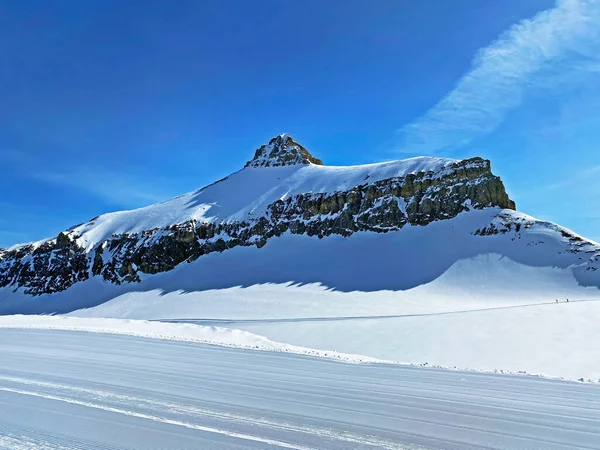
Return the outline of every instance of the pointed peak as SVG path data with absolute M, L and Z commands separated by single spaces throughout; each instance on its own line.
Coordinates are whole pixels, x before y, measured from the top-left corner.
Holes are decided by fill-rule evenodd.
M 284 141 L 288 139 L 293 140 L 290 135 L 286 133 L 283 133 L 279 135 L 272 138 L 269 142 L 269 144 L 276 142 L 277 140 L 281 140 Z
M 297 165 L 308 165 L 310 164 L 323 165 L 322 161 L 314 157 L 302 146 L 292 139 L 289 134 L 284 133 L 273 138 L 266 144 L 257 149 L 254 158 L 246 163 L 245 167 L 273 167 Z

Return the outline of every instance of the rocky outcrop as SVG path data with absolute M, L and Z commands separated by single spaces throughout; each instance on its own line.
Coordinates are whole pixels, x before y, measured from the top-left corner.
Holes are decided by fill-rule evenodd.
M 85 280 L 89 277 L 88 271 L 89 265 L 89 257 L 81 247 L 70 237 L 64 233 L 60 233 L 56 239 L 46 242 L 39 246 L 27 245 L 11 251 L 6 251 L 0 258 L 0 287 L 12 286 L 23 288 L 25 293 L 34 295 L 44 293 L 51 293 L 65 290 L 77 282 Z
M 547 234 L 554 234 L 562 237 L 565 245 L 563 252 L 578 255 L 578 259 L 583 262 L 588 261 L 581 267 L 577 268 L 577 270 L 589 272 L 596 272 L 600 270 L 600 254 L 598 245 L 568 230 L 553 223 L 533 219 L 525 215 L 519 216 L 519 215 L 500 213 L 494 219 L 491 223 L 474 231 L 472 235 L 488 237 L 492 236 L 505 235 L 509 237 L 511 241 L 520 240 L 530 231 L 536 232 L 539 236 L 543 236 Z M 545 245 L 545 240 L 541 239 L 529 240 L 526 244 L 528 247 L 535 246 Z M 593 282 L 589 285 L 595 285 Z
M 310 164 L 323 165 L 322 161 L 312 156 L 306 149 L 296 142 L 288 134 L 282 134 L 270 140 L 268 144 L 262 146 L 256 150 L 254 158 L 246 163 L 245 167 L 272 167 L 287 166 L 301 164 L 305 165 Z
M 322 237 L 334 234 L 348 236 L 360 231 L 383 232 L 396 231 L 407 225 L 424 226 L 434 221 L 452 218 L 465 211 L 490 207 L 514 209 L 515 205 L 509 198 L 500 179 L 491 173 L 490 162 L 479 157 L 458 162 L 440 172 L 422 172 L 370 182 L 367 178 L 362 184 L 345 191 L 322 193 L 305 192 L 270 203 L 261 216 L 242 221 L 217 223 L 190 220 L 167 227 L 114 235 L 86 251 L 78 242 L 79 237 L 73 231 L 62 233 L 55 239 L 38 246 L 23 246 L 0 255 L 0 287 L 23 288 L 27 294 L 37 295 L 65 290 L 75 283 L 96 276 L 115 284 L 139 282 L 142 274 L 154 274 L 171 270 L 179 264 L 192 261 L 209 253 L 220 252 L 239 246 L 264 246 L 270 239 L 286 233 Z M 256 157 L 249 163 L 260 164 L 266 154 L 273 165 L 320 163 L 286 135 L 281 135 L 257 151 Z

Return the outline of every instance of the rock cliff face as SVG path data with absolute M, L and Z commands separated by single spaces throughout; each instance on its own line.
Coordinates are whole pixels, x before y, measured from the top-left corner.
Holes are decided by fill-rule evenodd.
M 59 233 L 56 239 L 48 241 L 36 247 L 32 245 L 26 245 L 0 255 L 0 287 L 12 286 L 25 288 L 27 293 L 35 294 L 59 292 L 68 288 L 78 281 L 82 281 L 88 278 L 88 254 L 65 233 Z
M 237 246 L 264 246 L 269 240 L 284 233 L 301 234 L 321 238 L 334 234 L 346 237 L 361 231 L 382 233 L 396 231 L 407 225 L 424 226 L 434 221 L 449 219 L 469 210 L 495 207 L 514 209 L 516 204 L 509 199 L 501 179 L 492 174 L 489 161 L 477 158 L 448 163 L 436 170 L 422 170 L 385 178 L 364 176 L 360 184 L 343 189 L 320 192 L 299 192 L 273 200 L 262 210 L 249 213 L 243 218 L 215 221 L 190 218 L 171 225 L 113 234 L 97 242 L 91 243 L 78 234 L 77 228 L 59 234 L 56 239 L 0 251 L 0 287 L 22 288 L 26 294 L 37 295 L 66 290 L 74 284 L 92 277 L 102 277 L 105 281 L 118 284 L 140 281 L 140 274 L 154 274 L 171 270 L 179 264 L 192 261 L 209 253 L 226 251 Z M 287 135 L 280 135 L 259 149 L 243 170 L 273 170 L 277 167 L 319 165 L 324 164 Z M 85 226 L 93 230 L 93 221 Z

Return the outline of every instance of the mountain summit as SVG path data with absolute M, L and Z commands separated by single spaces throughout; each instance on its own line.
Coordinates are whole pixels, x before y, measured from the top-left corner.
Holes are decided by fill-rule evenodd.
M 297 165 L 306 165 L 310 164 L 323 165 L 322 161 L 314 157 L 302 146 L 293 140 L 289 134 L 282 134 L 271 139 L 268 144 L 261 146 L 256 152 L 254 158 L 246 163 L 245 167 L 275 167 Z

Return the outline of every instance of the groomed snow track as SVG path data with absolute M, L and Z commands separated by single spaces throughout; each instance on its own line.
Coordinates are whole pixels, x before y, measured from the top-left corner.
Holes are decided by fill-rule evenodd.
M 115 335 L 68 331 L 1 329 L 0 340 L 0 448 L 15 449 L 243 449 L 419 449 L 600 449 L 600 386 L 528 377 L 470 373 L 388 365 L 352 364 L 302 356 Z

